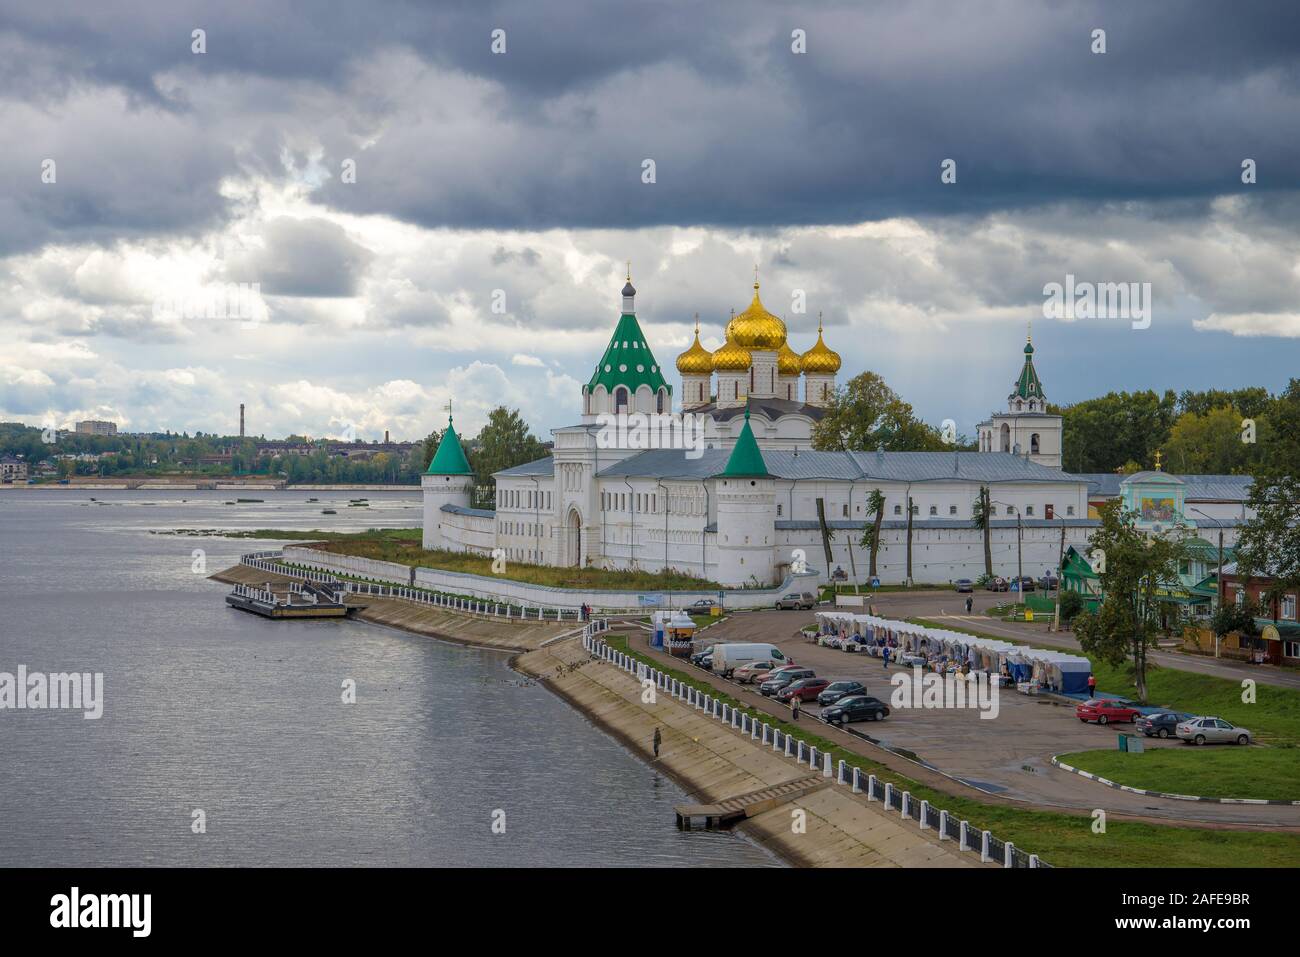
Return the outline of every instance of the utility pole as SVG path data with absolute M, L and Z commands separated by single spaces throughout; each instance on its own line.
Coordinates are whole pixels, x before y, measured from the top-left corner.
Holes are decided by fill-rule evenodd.
M 1058 570 L 1054 619 L 1052 631 L 1059 632 L 1061 601 L 1061 590 L 1063 586 L 1063 558 L 1065 545 L 1066 527 L 1065 519 L 1061 518 L 1061 532 L 1058 561 Z
M 1016 508 L 1017 522 L 1017 547 L 1018 567 L 1017 588 L 1020 593 L 1021 603 L 1024 603 L 1025 597 L 1025 592 L 1023 580 L 1022 545 L 1022 518 L 1021 509 L 1018 505 Z

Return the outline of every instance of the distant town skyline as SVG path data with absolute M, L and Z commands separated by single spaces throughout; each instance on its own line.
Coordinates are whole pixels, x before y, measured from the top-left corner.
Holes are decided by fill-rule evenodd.
M 441 425 L 448 398 L 469 435 L 496 405 L 518 408 L 538 436 L 577 420 L 581 391 L 617 318 L 619 288 L 630 259 L 647 343 L 666 367 L 690 341 L 696 312 L 705 346 L 717 347 L 730 310 L 745 308 L 756 263 L 768 307 L 785 319 L 794 345 L 812 345 L 819 312 L 844 363 L 841 382 L 866 369 L 877 372 L 930 423 L 951 419 L 965 435 L 1006 397 L 1030 320 L 1048 401 L 1068 404 L 1113 390 L 1286 386 L 1300 333 L 1300 101 L 1294 82 L 1300 26 L 1285 3 L 1254 4 L 1250 17 L 1209 1 L 1179 8 L 1029 3 L 981 9 L 952 5 L 752 4 L 745 16 L 683 4 L 680 30 L 664 6 L 570 2 L 547 12 L 518 1 L 483 9 L 418 9 L 380 2 L 369 15 L 327 17 L 265 43 L 269 22 L 302 23 L 287 4 L 220 10 L 186 1 L 110 20 L 91 12 L 10 9 L 0 115 L 14 147 L 0 157 L 0 338 L 0 418 L 39 425 L 113 419 L 124 432 L 156 427 L 235 434 L 240 401 L 250 430 L 268 435 L 378 433 L 415 441 Z M 1150 327 L 1115 318 L 1044 319 L 1044 287 L 1072 276 L 1089 283 L 1151 283 Z M 492 52 L 492 30 L 505 29 L 504 51 Z

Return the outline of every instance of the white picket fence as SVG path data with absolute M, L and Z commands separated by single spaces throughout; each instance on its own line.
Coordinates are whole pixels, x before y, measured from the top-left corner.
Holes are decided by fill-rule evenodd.
M 855 793 L 865 793 L 869 801 L 880 800 L 888 810 L 897 810 L 903 818 L 916 820 L 921 830 L 936 829 L 940 841 L 957 840 L 959 851 L 978 853 L 982 862 L 1001 861 L 1004 867 L 1051 867 L 1035 855 L 1025 853 L 1011 842 L 999 840 L 987 830 L 977 831 L 945 810 L 936 810 L 925 800 L 915 801 L 907 790 L 899 791 L 893 784 L 880 782 L 874 774 L 864 775 L 861 769 L 841 760 L 832 768 L 832 755 L 739 710 L 625 653 L 612 648 L 589 627 L 583 631 L 583 647 L 590 655 L 625 671 L 641 682 L 650 681 L 655 688 L 712 717 L 744 736 L 822 774 Z

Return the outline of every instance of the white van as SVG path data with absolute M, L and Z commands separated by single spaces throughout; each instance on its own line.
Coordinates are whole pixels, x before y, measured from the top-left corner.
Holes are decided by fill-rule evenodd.
M 730 677 L 736 668 L 756 660 L 771 660 L 777 663 L 778 667 L 787 663 L 789 659 L 779 648 L 769 643 L 722 643 L 714 645 L 712 661 L 712 670 L 726 677 Z

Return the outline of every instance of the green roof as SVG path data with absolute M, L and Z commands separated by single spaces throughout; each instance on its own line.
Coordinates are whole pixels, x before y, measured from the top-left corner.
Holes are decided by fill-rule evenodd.
M 1044 399 L 1044 395 L 1042 385 L 1033 364 L 1032 357 L 1034 350 L 1031 342 L 1027 342 L 1024 348 L 1025 360 L 1021 374 L 1016 384 L 1016 390 L 1014 394 L 1025 399 L 1031 398 Z
M 448 426 L 442 436 L 437 450 L 425 474 L 468 475 L 473 474 L 449 416 Z
M 745 412 L 745 421 L 737 442 L 730 455 L 725 468 L 720 476 L 730 478 L 744 478 L 771 477 L 749 423 L 749 412 L 748 407 Z
M 648 347 L 636 316 L 626 313 L 621 316 L 610 341 L 587 386 L 589 392 L 599 385 L 611 392 L 618 386 L 625 386 L 634 396 L 639 386 L 646 385 L 654 392 L 664 387 L 671 391 L 662 373 L 662 369 Z

